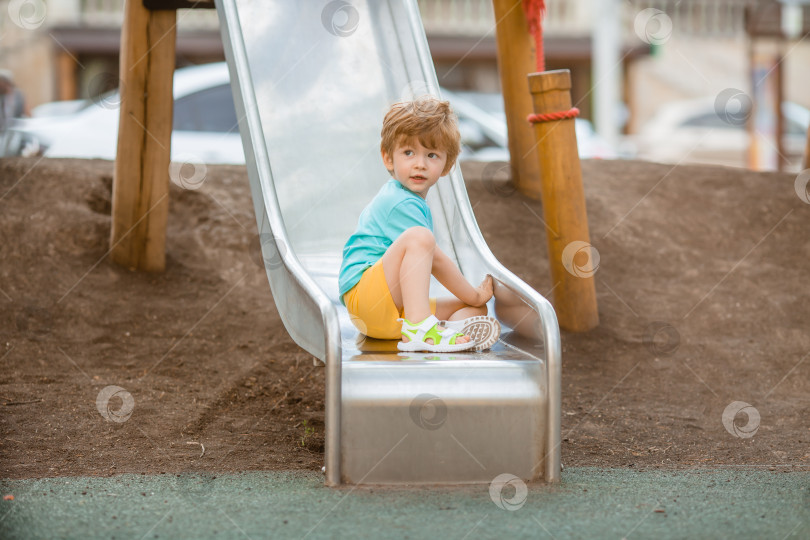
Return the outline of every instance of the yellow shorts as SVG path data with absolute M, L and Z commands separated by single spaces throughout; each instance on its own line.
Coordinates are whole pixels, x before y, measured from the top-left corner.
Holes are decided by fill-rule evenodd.
M 346 305 L 352 322 L 357 329 L 364 335 L 378 339 L 401 339 L 401 324 L 396 320 L 403 317 L 403 312 L 397 309 L 387 284 L 383 269 L 382 258 L 363 273 L 359 282 L 342 297 Z M 431 314 L 436 313 L 436 298 L 429 298 Z

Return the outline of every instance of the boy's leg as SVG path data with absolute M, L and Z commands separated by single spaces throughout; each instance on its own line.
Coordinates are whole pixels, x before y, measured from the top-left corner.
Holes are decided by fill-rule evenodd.
M 470 306 L 455 297 L 444 297 L 442 298 L 437 298 L 436 305 L 436 314 L 437 318 L 443 321 L 449 321 L 460 320 L 476 316 L 488 315 L 488 311 L 486 305 L 479 307 Z
M 383 269 L 388 287 L 395 305 L 400 310 L 404 309 L 404 318 L 413 321 L 421 321 L 430 315 L 429 294 L 429 285 L 435 242 L 433 235 L 426 227 L 413 227 L 402 233 L 387 250 L 382 259 Z
M 402 233 L 387 250 L 382 259 L 383 269 L 388 287 L 395 305 L 399 309 L 404 309 L 404 317 L 412 322 L 422 321 L 430 315 L 429 286 L 435 246 L 435 238 L 429 229 L 422 227 L 413 227 Z M 456 342 L 464 344 L 469 339 L 465 337 L 459 337 Z

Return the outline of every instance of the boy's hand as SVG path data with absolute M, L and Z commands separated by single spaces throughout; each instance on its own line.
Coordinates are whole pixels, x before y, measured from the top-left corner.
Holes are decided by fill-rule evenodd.
M 470 305 L 477 307 L 485 305 L 490 300 L 493 295 L 493 279 L 491 275 L 487 274 L 487 275 L 480 285 L 476 289 L 476 301 Z

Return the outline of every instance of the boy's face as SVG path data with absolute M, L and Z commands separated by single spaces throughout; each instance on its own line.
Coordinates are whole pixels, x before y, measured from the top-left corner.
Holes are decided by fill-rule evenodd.
M 382 155 L 383 161 L 387 169 L 391 172 L 393 177 L 405 187 L 425 199 L 428 191 L 438 180 L 444 171 L 447 159 L 446 152 L 438 149 L 430 149 L 423 146 L 417 139 L 400 143 L 391 156 L 383 150 Z

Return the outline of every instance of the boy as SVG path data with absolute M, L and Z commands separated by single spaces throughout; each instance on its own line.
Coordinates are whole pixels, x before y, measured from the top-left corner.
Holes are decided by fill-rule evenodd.
M 403 339 L 397 344 L 400 351 L 452 352 L 472 349 L 481 350 L 488 348 L 499 338 L 500 326 L 497 320 L 487 316 L 486 302 L 493 296 L 493 281 L 488 275 L 477 289 L 470 285 L 449 257 L 436 246 L 431 213 L 425 199 L 430 188 L 453 167 L 460 150 L 460 137 L 455 116 L 447 102 L 428 96 L 413 101 L 395 103 L 385 115 L 382 132 L 381 153 L 384 164 L 392 177 L 360 215 L 357 228 L 344 247 L 339 282 L 339 294 L 355 325 L 365 335 L 379 339 Z M 427 298 L 431 273 L 455 296 L 447 298 Z

